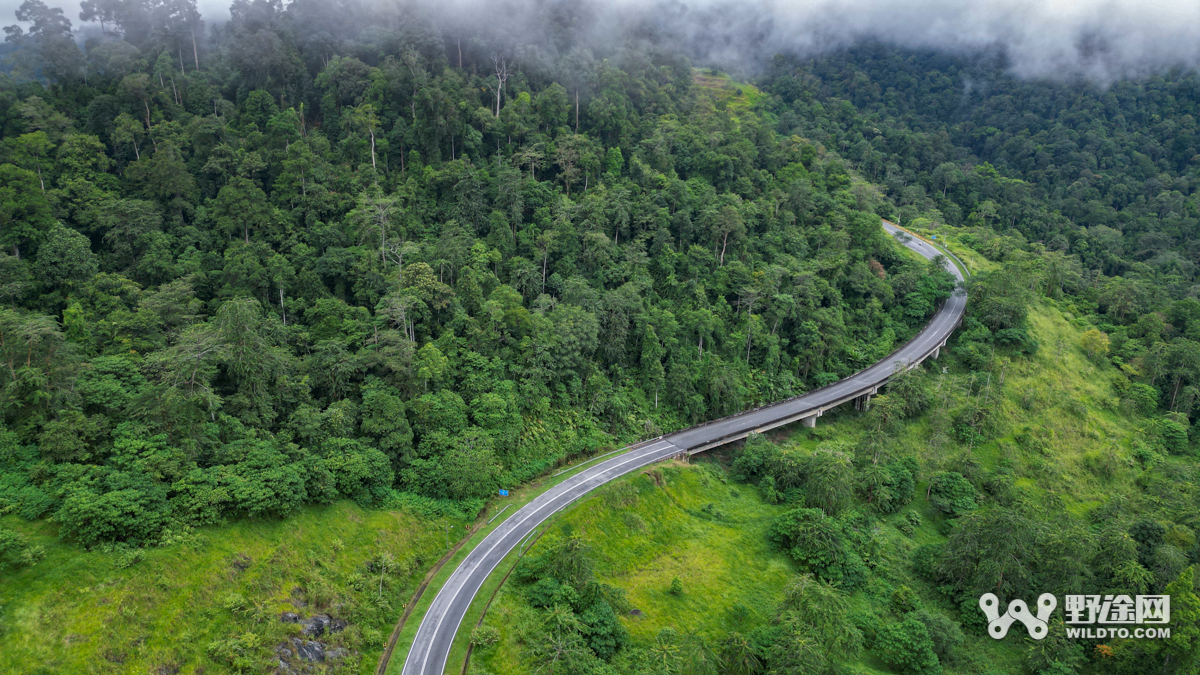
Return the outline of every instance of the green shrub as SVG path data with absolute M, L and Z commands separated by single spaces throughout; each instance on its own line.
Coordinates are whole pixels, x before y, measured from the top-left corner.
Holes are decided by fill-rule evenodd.
M 628 639 L 627 632 L 620 622 L 610 603 L 599 600 L 578 616 L 582 628 L 582 632 L 589 646 L 602 659 L 608 660 L 626 645 Z
M 471 645 L 478 649 L 483 650 L 487 649 L 498 644 L 501 638 L 500 631 L 496 628 L 491 626 L 484 625 L 474 628 L 470 635 L 470 641 Z
M 379 450 L 365 445 L 357 440 L 342 438 L 332 438 L 322 445 L 323 457 L 322 462 L 333 478 L 337 491 L 343 496 L 353 499 L 361 505 L 382 501 L 387 498 L 394 478 L 391 463 L 387 456 Z
M 1188 428 L 1178 421 L 1166 418 L 1161 418 L 1150 422 L 1147 430 L 1161 448 L 1171 454 L 1183 454 L 1188 447 Z
M 768 537 L 771 542 L 789 554 L 795 561 L 813 572 L 823 580 L 845 589 L 854 588 L 865 579 L 866 569 L 860 556 L 846 540 L 840 524 L 819 509 L 797 508 L 774 519 L 768 530 Z
M 960 472 L 943 472 L 934 476 L 931 482 L 930 499 L 935 508 L 953 517 L 959 516 L 976 508 L 976 491 L 974 487 Z
M 907 586 L 902 584 L 895 589 L 892 593 L 889 601 L 891 608 L 899 614 L 905 614 L 914 610 L 919 604 L 919 599 L 915 591 Z
M 60 536 L 65 539 L 72 538 L 89 548 L 103 542 L 120 541 L 136 544 L 154 540 L 168 520 L 168 506 L 163 489 L 143 489 L 131 488 L 98 493 L 92 490 L 79 488 L 72 491 L 53 518 L 61 525 Z
M 912 563 L 914 571 L 918 577 L 932 583 L 936 583 L 938 579 L 937 569 L 945 546 L 943 543 L 931 543 L 917 547 L 912 553 Z
M 909 618 L 915 619 L 925 625 L 933 645 L 933 650 L 941 663 L 947 663 L 953 661 L 965 638 L 958 623 L 947 617 L 942 613 L 925 609 L 918 609 L 911 613 Z
M 7 564 L 17 564 L 31 567 L 44 557 L 45 549 L 41 546 L 31 546 L 24 535 L 16 531 L 0 527 L 0 570 Z
M 904 621 L 883 626 L 877 633 L 874 643 L 873 650 L 886 664 L 903 675 L 940 675 L 941 669 L 938 658 L 933 648 L 933 642 L 925 625 L 913 617 Z
M 234 515 L 256 518 L 285 516 L 297 509 L 308 500 L 307 480 L 309 471 L 303 462 L 294 462 L 272 442 L 259 440 L 242 440 L 225 445 L 219 454 L 220 464 L 202 469 L 193 469 L 173 485 L 177 512 L 194 525 L 214 524 Z

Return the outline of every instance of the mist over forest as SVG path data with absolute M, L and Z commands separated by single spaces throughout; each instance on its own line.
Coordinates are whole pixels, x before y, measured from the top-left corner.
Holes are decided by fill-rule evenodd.
M 775 54 L 814 56 L 867 41 L 998 59 L 1009 72 L 1021 77 L 1063 79 L 1082 78 L 1104 85 L 1122 77 L 1142 75 L 1173 67 L 1195 67 L 1200 61 L 1200 6 L 1181 0 L 1148 4 L 1131 0 L 1087 0 L 1080 2 L 1036 2 L 1024 0 L 993 0 L 971 3 L 937 0 L 907 0 L 903 2 L 735 2 L 720 0 L 634 2 L 630 0 L 571 2 L 528 0 L 430 2 L 403 0 L 395 2 L 352 3 L 324 33 L 336 40 L 354 39 L 359 31 L 393 28 L 405 17 L 433 21 L 442 29 L 476 36 L 488 35 L 513 47 L 538 45 L 542 49 L 587 48 L 602 51 L 632 40 L 648 40 L 661 47 L 688 54 L 695 62 L 755 73 Z M 100 32 L 104 12 L 81 9 L 104 3 L 47 3 L 75 24 L 79 40 Z M 194 3 L 199 17 L 215 30 L 255 3 L 236 3 L 231 7 L 220 0 Z M 165 11 L 152 3 L 121 3 L 127 16 Z M 0 15 L 13 15 L 19 3 L 9 0 L 0 4 Z M 571 26 L 562 25 L 558 18 L 568 13 L 576 17 Z

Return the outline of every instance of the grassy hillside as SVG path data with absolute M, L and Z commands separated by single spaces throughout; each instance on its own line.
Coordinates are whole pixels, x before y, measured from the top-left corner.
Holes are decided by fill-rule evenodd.
M 993 641 L 948 597 L 914 570 L 913 552 L 924 544 L 944 544 L 958 523 L 927 500 L 930 478 L 945 470 L 959 472 L 981 487 L 977 496 L 981 507 L 1017 503 L 1048 518 L 1091 524 L 1092 536 L 1111 514 L 1127 512 L 1164 521 L 1181 517 L 1158 497 L 1145 494 L 1152 473 L 1190 466 L 1193 458 L 1169 456 L 1154 449 L 1153 419 L 1138 416 L 1120 395 L 1121 374 L 1110 364 L 1091 360 L 1079 345 L 1087 325 L 1066 305 L 1044 303 L 1031 308 L 1028 329 L 1041 346 L 1032 357 L 996 358 L 985 372 L 970 372 L 951 356 L 929 364 L 922 376 L 933 397 L 925 414 L 882 431 L 879 413 L 841 410 L 822 418 L 817 429 L 788 428 L 771 433 L 768 441 L 789 456 L 804 457 L 819 452 L 846 453 L 860 470 L 878 451 L 892 458 L 915 458 L 920 465 L 912 501 L 892 514 L 873 513 L 859 496 L 851 510 L 867 522 L 857 547 L 870 574 L 849 596 L 850 617 L 865 636 L 866 647 L 853 662 L 852 672 L 892 672 L 871 645 L 879 626 L 900 623 L 914 608 L 953 622 L 964 634 L 938 656 L 946 673 L 1015 673 L 1035 668 L 1038 663 L 1022 637 Z M 628 635 L 628 648 L 611 662 L 619 673 L 660 657 L 694 665 L 687 653 L 718 654 L 724 637 L 734 631 L 744 635 L 771 624 L 788 583 L 802 569 L 767 540 L 770 523 L 796 504 L 773 504 L 758 486 L 736 482 L 733 461 L 743 450 L 735 446 L 697 457 L 694 464 L 667 463 L 615 482 L 564 513 L 529 555 L 575 535 L 582 539 L 593 563 L 596 582 L 618 588 L 625 598 L 619 620 Z M 498 594 L 484 623 L 483 636 L 472 659 L 472 674 L 519 674 L 535 672 L 535 644 L 548 625 L 546 611 L 531 606 L 529 585 L 510 581 Z M 974 403 L 993 410 L 989 432 L 962 441 L 960 411 Z M 1094 645 L 1068 646 L 1073 664 L 1091 672 L 1104 672 L 1104 664 L 1082 664 Z M 1184 496 L 1192 486 L 1180 482 L 1176 486 Z
M 0 521 L 6 527 L 23 531 L 33 543 L 45 546 L 48 555 L 34 567 L 6 570 L 0 581 L 0 607 L 4 612 L 0 653 L 0 673 L 183 673 L 269 672 L 279 661 L 270 658 L 275 646 L 301 635 L 302 625 L 279 621 L 284 611 L 304 618 L 323 613 L 349 624 L 340 632 L 304 639 L 322 641 L 328 650 L 343 648 L 349 653 L 328 663 L 333 672 L 372 673 L 391 627 L 424 572 L 447 548 L 446 526 L 462 522 L 419 516 L 404 510 L 363 509 L 346 500 L 327 507 L 309 507 L 284 521 L 242 522 L 180 534 L 174 544 L 155 548 L 82 551 L 77 545 L 59 543 L 55 525 L 42 521 L 28 523 L 11 516 Z
M 753 84 L 736 80 L 728 74 L 712 69 L 693 68 L 693 75 L 694 85 L 713 98 L 719 103 L 723 103 L 729 111 L 735 115 L 751 110 L 759 102 L 763 95 L 761 91 Z
M 743 622 L 761 623 L 769 618 L 763 610 L 773 606 L 790 573 L 786 557 L 770 549 L 765 537 L 766 526 L 785 509 L 764 503 L 754 487 L 729 485 L 720 472 L 671 462 L 633 475 L 600 490 L 564 514 L 552 529 L 558 534 L 578 534 L 592 546 L 598 580 L 623 589 L 630 607 L 623 621 L 635 641 L 650 642 L 664 627 L 697 631 L 713 639 Z M 511 583 L 503 588 L 484 622 L 510 637 L 494 649 L 481 653 L 475 666 L 482 672 L 524 672 L 521 647 L 514 638 L 530 619 L 521 591 Z M 676 596 L 670 590 L 673 579 L 680 578 L 684 591 Z

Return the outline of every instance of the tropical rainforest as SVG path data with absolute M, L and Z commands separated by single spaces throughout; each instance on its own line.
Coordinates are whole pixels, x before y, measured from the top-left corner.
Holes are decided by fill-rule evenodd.
M 784 54 L 731 75 L 656 42 L 650 27 L 623 41 L 583 41 L 586 9 L 557 8 L 532 38 L 443 19 L 418 7 L 361 2 L 236 0 L 227 22 L 208 26 L 190 0 L 84 1 L 78 30 L 62 10 L 25 0 L 5 33 L 0 108 L 0 647 L 4 672 L 225 672 L 374 671 L 388 634 L 421 578 L 501 490 L 531 484 L 570 461 L 825 386 L 884 358 L 916 333 L 956 287 L 942 263 L 914 257 L 879 227 L 883 217 L 946 246 L 970 272 L 968 316 L 941 362 L 901 377 L 865 411 L 835 415 L 830 430 L 751 440 L 701 467 L 667 467 L 604 498 L 627 526 L 651 492 L 719 484 L 754 502 L 701 505 L 684 515 L 701 524 L 722 521 L 721 508 L 758 523 L 754 545 L 773 561 L 756 605 L 738 599 L 724 628 L 676 626 L 639 639 L 611 549 L 564 525 L 517 565 L 499 608 L 525 617 L 512 635 L 482 623 L 471 636 L 474 672 L 645 673 L 1028 672 L 1200 673 L 1200 460 L 1200 266 L 1200 75 L 1180 69 L 1107 84 L 1016 79 L 1000 53 L 953 55 L 867 43 L 811 57 Z M 992 644 L 976 602 L 984 591 L 1031 601 L 1038 593 L 1173 594 L 1173 639 Z M 104 621 L 61 627 L 111 601 L 130 629 Z M 325 652 L 280 654 L 301 625 Z M 100 598 L 86 608 L 68 587 L 81 577 Z M 148 616 L 169 607 L 188 629 Z M 139 569 L 157 571 L 153 585 L 134 589 Z M 285 607 L 326 617 L 315 629 Z M 172 595 L 193 565 L 188 598 Z M 687 576 L 663 592 L 685 597 Z

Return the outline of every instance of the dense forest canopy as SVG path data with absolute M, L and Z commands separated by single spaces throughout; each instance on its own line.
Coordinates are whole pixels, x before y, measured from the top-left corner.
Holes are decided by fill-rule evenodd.
M 4 82 L 0 179 L 3 183 L 0 337 L 9 508 L 29 517 L 52 515 L 80 542 L 151 541 L 172 523 L 204 524 L 239 515 L 283 514 L 305 502 L 393 499 L 394 489 L 428 498 L 472 499 L 535 475 L 567 455 L 717 417 L 831 382 L 883 357 L 913 333 L 953 287 L 950 275 L 907 256 L 879 228 L 880 194 L 850 174 L 843 160 L 776 126 L 770 112 L 750 109 L 751 91 L 724 98 L 701 86 L 683 56 L 634 47 L 569 51 L 560 58 L 475 37 L 444 34 L 419 16 L 393 16 L 360 34 L 365 4 L 235 2 L 231 20 L 206 39 L 193 6 L 87 3 L 83 15 L 105 22 L 106 34 L 77 50 L 63 14 L 31 0 L 19 11 L 31 28 L 9 30 L 14 77 Z

